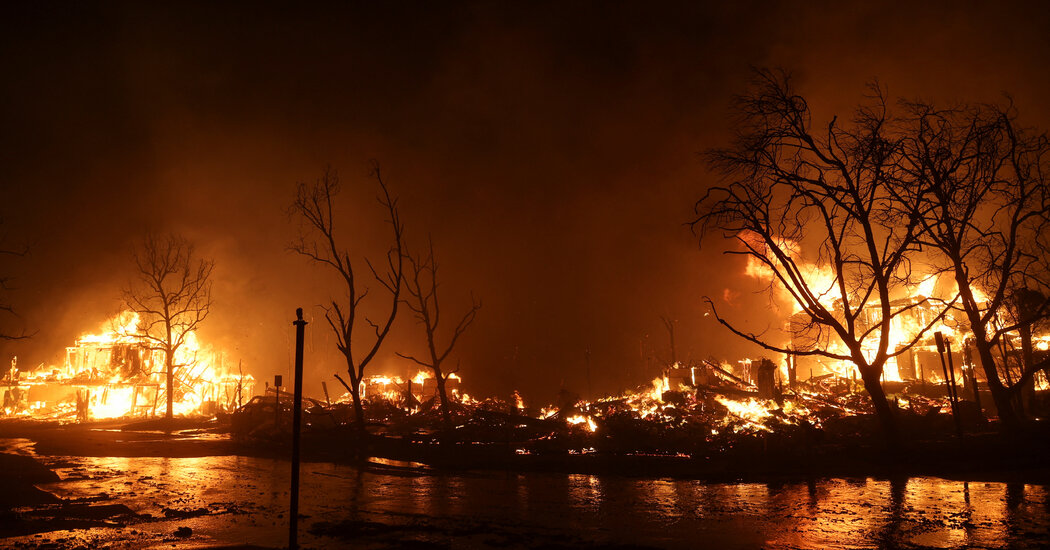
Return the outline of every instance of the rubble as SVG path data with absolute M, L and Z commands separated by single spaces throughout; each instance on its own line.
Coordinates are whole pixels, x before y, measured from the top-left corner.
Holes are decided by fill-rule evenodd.
M 689 459 L 780 448 L 802 453 L 826 442 L 872 439 L 877 434 L 870 402 L 857 382 L 832 375 L 819 376 L 785 387 L 781 379 L 762 371 L 763 380 L 753 384 L 729 365 L 707 362 L 689 367 L 673 366 L 649 385 L 589 402 L 567 391 L 561 394 L 558 405 L 530 409 L 516 392 L 509 401 L 496 398 L 478 400 L 454 390 L 451 433 L 444 431 L 435 396 L 412 390 L 425 384 L 388 385 L 364 402 L 372 441 L 368 442 L 370 454 L 408 460 L 469 463 L 468 453 L 491 458 L 511 455 L 523 457 L 600 455 L 665 457 Z M 948 400 L 942 386 L 923 383 L 887 384 L 902 422 L 908 432 L 936 438 L 950 422 Z M 328 406 L 311 399 L 306 410 L 329 415 L 330 423 L 311 422 L 306 433 L 327 434 L 332 442 L 348 437 L 349 409 L 345 395 Z M 273 426 L 272 407 L 259 416 L 259 423 L 250 429 L 258 434 Z

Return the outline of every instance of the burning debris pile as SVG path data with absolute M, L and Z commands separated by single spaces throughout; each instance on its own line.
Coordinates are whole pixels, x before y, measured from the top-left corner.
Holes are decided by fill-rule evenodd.
M 517 393 L 508 401 L 497 399 L 474 400 L 459 392 L 460 379 L 450 378 L 452 423 L 442 421 L 434 381 L 426 370 L 409 380 L 394 376 L 366 376 L 360 388 L 372 432 L 419 443 L 444 442 L 512 445 L 521 454 L 559 452 L 703 456 L 761 442 L 763 448 L 778 441 L 797 448 L 823 440 L 875 436 L 879 412 L 868 393 L 870 380 L 865 381 L 842 342 L 806 321 L 798 310 L 783 319 L 788 352 L 775 359 L 744 360 L 734 364 L 707 360 L 687 366 L 674 363 L 648 385 L 622 394 L 589 401 L 563 390 L 554 405 L 537 409 L 528 408 Z M 975 428 L 997 413 L 985 374 L 978 366 L 966 317 L 951 305 L 950 280 L 940 284 L 936 276 L 919 277 L 891 307 L 894 312 L 885 336 L 889 354 L 878 385 L 889 404 L 890 412 L 910 435 L 937 437 L 964 423 Z M 1006 334 L 997 357 L 1009 379 L 1011 369 L 1020 372 L 1022 341 Z M 1029 336 L 1031 356 L 1025 362 L 1041 361 L 1049 355 L 1050 335 L 1043 331 Z M 1035 372 L 1025 407 L 1033 407 L 1037 391 L 1046 400 L 1047 373 Z M 882 313 L 870 305 L 862 309 L 856 321 L 860 331 L 878 325 Z M 876 340 L 864 340 L 862 350 L 865 355 L 877 354 Z
M 162 414 L 167 390 L 164 353 L 139 331 L 139 316 L 132 312 L 124 312 L 102 325 L 100 333 L 82 335 L 67 349 L 61 366 L 42 366 L 27 372 L 19 371 L 16 360 L 0 383 L 4 396 L 2 414 L 65 421 L 85 421 L 90 419 L 147 418 Z M 251 375 L 235 372 L 228 366 L 224 356 L 201 345 L 194 332 L 185 337 L 186 344 L 175 354 L 173 410 L 176 415 L 212 415 L 221 410 L 232 410 L 248 400 L 253 394 L 254 380 Z
M 374 376 L 363 381 L 371 430 L 377 434 L 420 444 L 449 440 L 460 444 L 512 446 L 518 455 L 611 453 L 675 456 L 700 456 L 727 451 L 759 441 L 785 439 L 803 445 L 817 442 L 827 433 L 842 435 L 857 429 L 857 420 L 872 417 L 871 404 L 854 381 L 829 375 L 796 381 L 793 388 L 786 386 L 777 366 L 768 360 L 742 362 L 736 366 L 706 361 L 688 368 L 676 364 L 646 386 L 618 395 L 588 401 L 563 390 L 557 404 L 537 409 L 528 407 L 516 391 L 509 401 L 491 398 L 479 401 L 459 392 L 457 380 L 452 411 L 454 426 L 451 434 L 442 432 L 438 402 L 424 370 L 411 380 L 388 376 Z M 923 393 L 918 386 L 901 385 L 896 391 L 901 414 L 947 421 L 948 401 L 932 383 Z

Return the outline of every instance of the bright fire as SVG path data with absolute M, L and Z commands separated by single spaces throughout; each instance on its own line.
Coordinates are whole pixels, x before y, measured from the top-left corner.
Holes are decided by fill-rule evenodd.
M 4 413 L 10 415 L 27 415 L 65 420 L 76 420 L 156 417 L 165 414 L 167 389 L 164 352 L 147 337 L 139 332 L 139 316 L 126 310 L 103 324 L 99 332 L 81 335 L 67 350 L 61 366 L 40 366 L 30 372 L 21 373 L 14 368 L 6 381 Z M 173 414 L 181 416 L 197 415 L 210 416 L 222 410 L 231 410 L 250 400 L 254 387 L 253 376 L 235 371 L 236 366 L 227 363 L 223 354 L 202 345 L 195 333 L 189 333 L 174 357 L 175 372 Z
M 421 369 L 412 378 L 406 379 L 400 376 L 382 374 L 367 376 L 360 382 L 360 393 L 362 398 L 368 400 L 381 400 L 393 403 L 402 403 L 408 400 L 410 394 L 415 401 L 421 402 L 437 396 L 437 381 L 430 369 Z M 460 392 L 461 378 L 455 373 L 447 374 L 446 387 L 449 399 L 467 402 L 471 400 L 470 396 Z M 349 403 L 352 399 L 348 391 L 335 401 L 342 403 Z
M 933 333 L 940 332 L 953 345 L 953 352 L 962 352 L 961 313 L 952 310 L 942 319 L 934 323 L 910 349 L 901 353 L 937 315 L 945 303 L 958 294 L 958 286 L 948 277 L 943 281 L 935 274 L 913 274 L 911 278 L 915 283 L 903 286 L 890 307 L 899 313 L 892 318 L 887 336 L 887 349 L 890 354 L 898 354 L 884 364 L 883 380 L 897 382 L 920 379 L 937 382 L 943 379 Z M 793 313 L 787 324 L 787 338 L 794 349 L 812 349 L 816 346 L 835 354 L 850 355 L 847 346 L 833 335 L 814 336 L 815 331 L 795 330 L 808 324 L 808 316 L 790 291 L 777 281 L 773 281 L 776 299 Z M 834 313 L 839 299 L 834 272 L 827 266 L 815 264 L 804 259 L 796 242 L 784 240 L 779 244 L 790 256 L 805 285 L 820 303 Z M 798 376 L 831 374 L 842 379 L 858 378 L 855 366 L 851 361 L 841 361 L 820 357 L 809 357 L 800 361 L 804 367 Z M 745 275 L 768 282 L 774 278 L 773 270 L 753 256 L 748 256 Z M 869 361 L 875 358 L 881 342 L 881 332 L 875 329 L 862 343 L 862 352 Z M 858 320 L 861 326 L 874 326 L 882 320 L 878 302 L 867 306 Z M 973 288 L 974 296 L 979 302 L 987 299 L 979 289 Z M 787 358 L 782 363 L 781 374 L 787 376 Z M 962 366 L 964 358 L 959 356 L 955 366 Z M 796 288 L 796 294 L 805 293 Z

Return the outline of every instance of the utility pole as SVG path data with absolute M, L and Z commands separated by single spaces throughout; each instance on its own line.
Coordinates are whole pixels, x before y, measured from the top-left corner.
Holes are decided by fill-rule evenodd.
M 303 308 L 297 308 L 296 313 L 297 319 L 293 323 L 296 328 L 296 338 L 294 384 L 293 411 L 292 442 L 291 498 L 290 507 L 289 548 L 293 550 L 297 549 L 297 536 L 300 465 L 300 445 L 301 425 L 304 333 L 307 322 L 303 319 Z
M 591 354 L 589 348 L 586 348 L 585 351 L 586 373 L 587 389 L 587 399 L 589 400 L 593 398 L 593 395 L 591 383 Z

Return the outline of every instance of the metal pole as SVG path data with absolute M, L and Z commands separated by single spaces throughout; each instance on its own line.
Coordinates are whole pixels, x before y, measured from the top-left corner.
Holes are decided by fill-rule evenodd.
M 591 382 L 591 373 L 590 369 L 591 363 L 591 355 L 588 347 L 585 351 L 586 372 L 587 392 L 587 399 L 592 399 L 593 397 Z
M 976 377 L 971 368 L 971 376 L 967 380 L 965 369 L 965 364 L 961 368 L 960 376 L 964 382 L 971 385 L 973 392 L 975 402 L 978 412 L 978 420 L 983 423 L 983 412 L 981 409 Z M 951 374 L 953 388 L 956 402 L 958 403 L 959 399 L 959 392 L 954 371 L 954 364 L 951 350 L 950 341 L 945 341 L 948 358 L 948 363 Z
M 296 339 L 293 407 L 292 444 L 291 495 L 290 509 L 289 548 L 295 550 L 297 546 L 298 504 L 299 496 L 300 458 L 300 447 L 302 400 L 303 359 L 304 337 L 304 330 L 307 323 L 303 318 L 303 308 L 297 308 L 296 312 L 297 320 L 292 323 L 296 328 Z
M 959 397 L 958 386 L 954 370 L 954 364 L 951 350 L 950 341 L 946 341 L 945 344 L 947 358 L 952 388 L 953 399 L 958 403 Z
M 944 375 L 946 388 L 954 422 L 956 429 L 957 436 L 961 438 L 962 434 L 960 419 L 958 418 L 956 401 L 954 397 L 952 385 L 951 383 L 954 376 L 949 374 L 948 367 L 945 361 L 944 352 L 945 354 L 945 343 L 941 332 L 935 332 L 935 339 Z

